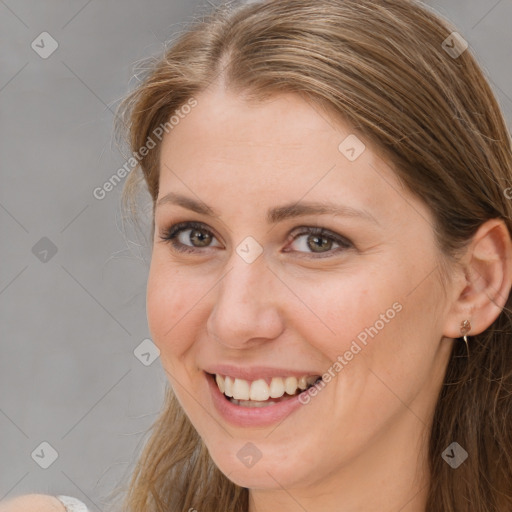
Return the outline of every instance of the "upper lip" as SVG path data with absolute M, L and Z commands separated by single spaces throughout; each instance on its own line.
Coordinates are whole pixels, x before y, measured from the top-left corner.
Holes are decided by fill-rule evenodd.
M 220 364 L 216 365 L 212 365 L 202 369 L 206 372 L 212 374 L 218 374 L 224 376 L 228 376 L 249 381 L 254 381 L 262 378 L 267 380 L 273 377 L 287 377 L 294 376 L 298 378 L 304 376 L 321 376 L 321 373 L 307 370 L 295 370 L 283 368 L 259 366 L 246 367 L 229 365 L 227 364 Z

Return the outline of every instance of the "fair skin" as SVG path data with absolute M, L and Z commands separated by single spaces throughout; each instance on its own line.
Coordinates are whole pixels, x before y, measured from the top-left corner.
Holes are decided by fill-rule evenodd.
M 353 131 L 293 94 L 281 95 L 266 103 L 250 104 L 217 86 L 197 96 L 198 106 L 164 138 L 161 151 L 159 200 L 171 191 L 208 205 L 219 214 L 218 218 L 167 202 L 155 208 L 155 235 L 147 293 L 147 315 L 152 338 L 161 351 L 161 362 L 186 413 L 205 442 L 215 463 L 235 484 L 250 488 L 250 512 L 282 511 L 413 512 L 424 510 L 426 497 L 426 439 L 454 338 L 460 336 L 460 321 L 471 319 L 471 335 L 484 331 L 498 315 L 511 286 L 510 239 L 503 223 L 494 219 L 480 227 L 460 268 L 453 267 L 450 282 L 444 291 L 439 278 L 439 258 L 428 208 L 400 185 L 390 166 L 366 143 L 366 150 L 352 163 L 337 148 Z M 365 328 L 373 325 L 396 302 L 403 307 L 310 403 L 301 407 L 277 425 L 267 427 L 233 426 L 214 408 L 203 370 L 210 362 L 249 366 L 286 367 L 322 375 Z M 370 218 L 326 214 L 284 219 L 271 226 L 265 220 L 268 209 L 285 203 L 328 202 L 368 211 Z M 165 229 L 184 220 L 202 223 L 199 235 L 212 237 L 207 245 L 201 244 L 193 229 L 186 229 L 174 240 L 196 252 L 180 252 L 163 239 Z M 300 226 L 320 226 L 351 241 L 347 249 L 331 241 L 327 249 L 315 251 L 315 235 L 297 234 Z M 236 247 L 249 235 L 262 246 L 264 253 L 250 265 L 236 253 Z M 251 468 L 242 464 L 236 454 L 248 441 L 257 447 L 263 457 Z
M 450 278 L 444 289 L 440 281 L 440 257 L 432 228 L 432 216 L 427 207 L 400 185 L 390 167 L 365 140 L 366 150 L 354 161 L 349 161 L 337 148 L 353 130 L 293 94 L 280 95 L 265 103 L 251 105 L 220 88 L 211 88 L 197 97 L 198 104 L 162 141 L 159 198 L 172 191 L 212 207 L 220 216 L 197 213 L 166 201 L 155 210 L 155 235 L 147 292 L 147 316 L 152 338 L 160 350 L 161 363 L 184 409 L 221 471 L 237 484 L 250 489 L 249 512 L 315 512 L 334 510 L 341 512 L 424 512 L 428 479 L 426 468 L 427 436 L 450 352 L 463 319 L 471 320 L 471 335 L 484 331 L 497 317 L 511 289 L 511 240 L 503 222 L 491 219 L 482 225 L 469 244 L 459 266 L 450 266 Z M 395 305 L 402 306 L 357 353 L 316 396 L 274 426 L 262 427 L 232 425 L 215 409 L 203 369 L 211 363 L 289 368 L 321 375 L 347 352 L 356 338 Z M 366 211 L 367 217 L 311 214 L 267 224 L 267 209 L 289 203 L 302 205 L 309 202 L 329 202 Z M 194 229 L 183 230 L 175 240 L 196 252 L 181 252 L 160 238 L 171 225 L 192 220 L 204 226 L 198 232 L 210 242 L 203 244 Z M 255 239 L 264 252 L 249 264 L 235 250 L 248 235 Z M 242 463 L 236 454 L 250 441 L 262 456 L 251 468 Z M 304 234 L 303 228 L 319 226 L 329 231 L 321 236 Z M 347 247 L 329 237 L 333 232 L 352 242 Z M 55 501 L 36 509 L 55 512 Z M 23 504 L 8 511 L 37 510 Z
M 40 494 L 30 494 L 9 499 L 0 504 L 0 512 L 65 512 L 65 508 L 63 504 L 53 496 L 51 496 Z

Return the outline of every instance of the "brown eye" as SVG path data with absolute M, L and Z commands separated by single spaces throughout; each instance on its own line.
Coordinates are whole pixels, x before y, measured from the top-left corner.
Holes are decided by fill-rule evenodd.
M 196 245 L 202 247 L 208 246 L 211 241 L 213 237 L 205 230 L 191 229 L 183 230 L 180 234 L 180 236 L 188 231 L 190 231 L 189 237 L 184 237 L 185 241 L 188 238 L 192 243 L 192 245 Z M 179 240 L 179 235 L 178 238 Z
M 309 235 L 307 238 L 307 246 L 314 252 L 323 252 L 331 249 L 334 242 L 326 237 L 322 236 L 314 235 Z
M 210 230 L 206 228 L 203 224 L 194 222 L 184 222 L 172 226 L 163 232 L 163 233 L 160 237 L 163 241 L 167 242 L 173 246 L 173 248 L 180 252 L 194 252 L 198 249 L 212 247 L 217 247 L 221 244 L 215 246 L 211 245 L 212 241 L 216 239 Z
M 318 227 L 308 227 L 292 237 L 292 244 L 296 244 L 296 248 L 293 252 L 321 254 L 331 255 L 353 247 L 353 244 L 346 238 Z

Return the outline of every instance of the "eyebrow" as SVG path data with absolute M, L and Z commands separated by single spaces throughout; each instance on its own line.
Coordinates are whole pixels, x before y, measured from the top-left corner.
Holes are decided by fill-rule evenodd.
M 328 202 L 308 202 L 300 201 L 270 208 L 267 213 L 267 223 L 274 224 L 292 218 L 308 215 L 323 215 L 328 214 L 347 217 L 358 217 L 374 223 L 379 224 L 377 220 L 372 214 L 365 210 L 361 210 L 351 207 Z M 202 202 L 189 197 L 172 192 L 170 192 L 158 200 L 155 208 L 165 204 L 174 204 L 190 210 L 200 214 L 216 217 L 221 217 L 214 209 Z

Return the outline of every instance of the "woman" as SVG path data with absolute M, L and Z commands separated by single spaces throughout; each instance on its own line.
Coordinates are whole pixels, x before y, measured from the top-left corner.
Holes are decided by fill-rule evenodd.
M 171 386 L 162 412 L 138 462 L 120 511 L 306 511 L 499 512 L 512 510 L 512 347 L 510 343 L 510 291 L 512 284 L 511 204 L 512 158 L 510 137 L 494 96 L 461 35 L 422 7 L 406 0 L 269 0 L 218 11 L 183 34 L 120 106 L 120 128 L 128 127 L 130 148 L 143 173 L 129 175 L 124 190 L 125 206 L 135 210 L 138 184 L 146 186 L 153 204 L 152 257 L 147 290 L 148 324 Z

